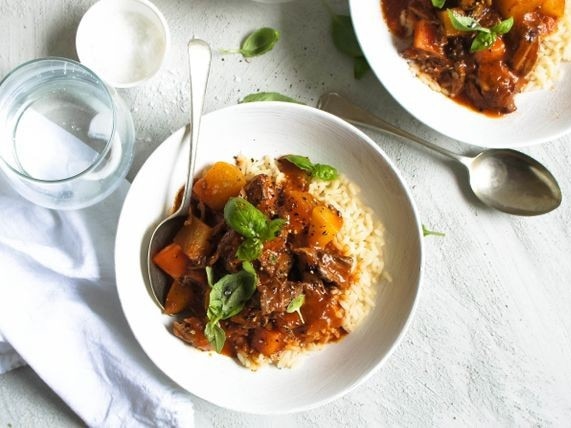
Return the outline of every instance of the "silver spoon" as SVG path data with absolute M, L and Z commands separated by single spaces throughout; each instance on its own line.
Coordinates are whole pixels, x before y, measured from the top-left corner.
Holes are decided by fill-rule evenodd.
M 152 262 L 152 257 L 161 249 L 167 245 L 181 227 L 188 216 L 190 205 L 199 133 L 200 122 L 202 114 L 211 60 L 211 49 L 207 43 L 198 39 L 192 39 L 188 45 L 188 51 L 190 75 L 190 98 L 191 102 L 189 131 L 190 137 L 189 158 L 187 175 L 184 190 L 179 207 L 175 212 L 160 222 L 151 235 L 147 256 L 147 261 L 150 290 L 155 301 L 163 310 L 168 282 L 165 274 Z
M 421 144 L 461 163 L 468 169 L 471 189 L 480 200 L 487 205 L 504 212 L 517 215 L 530 216 L 548 213 L 560 205 L 562 198 L 561 190 L 555 178 L 544 166 L 532 158 L 520 152 L 509 149 L 484 149 L 474 157 L 463 156 L 447 150 L 390 124 L 382 119 L 353 104 L 338 94 L 333 92 L 321 95 L 317 107 L 357 125 L 388 133 L 395 136 Z

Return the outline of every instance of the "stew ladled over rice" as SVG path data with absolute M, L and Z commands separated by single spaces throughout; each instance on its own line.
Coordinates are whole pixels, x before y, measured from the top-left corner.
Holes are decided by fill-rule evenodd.
M 356 197 L 357 190 L 331 166 L 312 163 L 307 157 L 288 155 L 275 160 L 267 158 L 260 161 L 238 157 L 235 164 L 216 162 L 194 183 L 191 210 L 188 219 L 169 245 L 154 255 L 154 262 L 173 279 L 165 304 L 165 313 L 177 316 L 172 326 L 173 334 L 193 346 L 204 351 L 213 350 L 238 359 L 244 365 L 254 369 L 266 362 L 289 367 L 299 352 L 340 339 L 357 326 L 373 305 L 374 285 L 382 270 L 381 250 L 383 233 L 371 213 Z
M 527 88 L 529 82 L 533 88 L 548 86 L 549 80 L 557 78 L 556 68 L 562 60 L 570 59 L 558 52 L 567 48 L 570 37 L 569 18 L 564 0 L 380 0 L 390 31 L 404 44 L 401 54 L 412 66 L 421 78 L 450 97 L 479 111 L 494 115 L 508 114 L 516 110 L 514 96 Z

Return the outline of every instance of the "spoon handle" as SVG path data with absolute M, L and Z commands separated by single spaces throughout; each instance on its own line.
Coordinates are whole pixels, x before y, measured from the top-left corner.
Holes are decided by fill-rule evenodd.
M 388 133 L 403 139 L 413 141 L 439 153 L 465 164 L 470 158 L 454 153 L 406 131 L 396 127 L 377 116 L 374 115 L 362 108 L 352 103 L 337 93 L 333 92 L 329 92 L 321 96 L 318 102 L 317 107 L 322 110 L 326 111 L 344 119 L 345 120 L 356 125 Z
M 181 213 L 188 213 L 190 206 L 192 189 L 195 167 L 200 125 L 210 68 L 212 54 L 209 45 L 205 42 L 199 39 L 192 39 L 188 44 L 188 51 L 190 75 L 190 141 L 188 171 L 183 197 L 178 212 Z

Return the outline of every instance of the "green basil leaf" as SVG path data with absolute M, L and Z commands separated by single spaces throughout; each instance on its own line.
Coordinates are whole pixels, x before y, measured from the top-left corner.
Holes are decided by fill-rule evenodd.
M 354 75 L 355 79 L 360 79 L 364 77 L 370 69 L 370 65 L 369 64 L 364 56 L 359 56 L 361 57 L 355 57 L 354 60 Z
M 332 36 L 335 47 L 341 52 L 352 57 L 358 57 L 363 56 L 363 53 L 358 42 L 352 23 L 350 16 L 344 15 L 334 15 L 332 21 Z
M 245 199 L 238 197 L 234 197 L 229 199 L 224 208 L 224 217 L 227 224 L 234 230 L 245 238 L 238 248 L 235 256 L 242 261 L 251 261 L 257 259 L 261 254 L 263 246 L 263 242 L 275 238 L 286 220 L 281 219 L 275 219 L 271 221 L 266 217 L 266 215 Z
M 257 278 L 257 274 L 242 270 L 236 273 L 223 276 L 220 280 L 215 283 L 210 292 L 209 299 L 209 306 L 207 312 L 210 319 L 227 319 L 241 312 L 245 304 L 252 296 L 256 290 Z
M 488 49 L 493 45 L 497 38 L 497 35 L 494 33 L 489 33 L 479 32 L 472 42 L 470 49 L 471 52 L 476 52 Z
M 210 321 L 206 324 L 204 332 L 205 336 L 209 342 L 213 345 L 217 353 L 219 353 L 222 351 L 226 338 L 225 332 L 220 326 L 217 319 L 216 321 Z
M 454 28 L 459 31 L 471 32 L 476 31 L 490 32 L 490 30 L 484 27 L 480 26 L 479 22 L 470 16 L 466 16 L 456 13 L 452 9 L 448 9 L 447 12 L 451 23 Z
M 306 171 L 311 173 L 313 169 L 313 164 L 308 157 L 297 155 L 286 155 L 282 157 L 284 158 L 299 168 Z
M 223 305 L 222 297 L 219 289 L 212 287 L 210 292 L 209 299 L 209 305 L 207 309 L 207 316 L 209 320 L 213 320 L 222 319 L 222 315 Z
M 437 8 L 440 9 L 443 7 L 446 1 L 447 0 L 432 0 L 432 5 Z
M 250 273 L 255 276 L 257 278 L 255 270 L 251 262 L 249 261 L 244 261 L 242 265 L 243 270 Z
M 513 17 L 511 17 L 505 20 L 504 20 L 495 26 L 491 28 L 492 32 L 498 35 L 502 35 L 508 33 L 511 29 L 513 27 L 514 21 Z
M 243 41 L 240 47 L 240 53 L 246 58 L 258 56 L 268 52 L 274 48 L 280 37 L 280 33 L 276 30 L 268 27 L 264 27 L 249 34 Z
M 333 167 L 329 165 L 323 164 L 315 164 L 311 174 L 313 178 L 314 177 L 324 181 L 331 181 L 337 178 L 339 174 L 337 170 Z
M 303 305 L 305 301 L 305 296 L 304 294 L 300 294 L 291 301 L 287 307 L 286 310 L 287 313 L 292 313 L 299 310 Z
M 292 98 L 282 94 L 275 92 L 256 92 L 258 93 L 253 93 L 246 96 L 239 102 L 244 103 L 265 101 L 277 101 L 294 103 L 301 104 L 305 104 Z
M 236 257 L 240 260 L 245 261 L 249 261 L 256 260 L 261 255 L 263 247 L 262 241 L 257 238 L 247 238 L 240 244 L 236 252 Z
M 216 321 L 221 319 L 221 304 L 217 307 L 215 307 L 210 305 L 207 309 L 207 318 L 212 321 Z
M 446 233 L 429 230 L 423 223 L 422 228 L 423 236 L 425 237 L 430 235 L 444 237 Z
M 233 197 L 229 199 L 224 208 L 224 218 L 227 224 L 234 230 L 246 238 L 258 238 L 264 234 L 267 228 L 267 218 L 263 213 L 245 199 L 240 197 Z

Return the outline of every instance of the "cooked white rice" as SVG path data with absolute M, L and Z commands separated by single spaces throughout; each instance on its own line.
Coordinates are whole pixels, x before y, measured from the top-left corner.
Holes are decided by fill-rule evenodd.
M 537 62 L 533 70 L 529 75 L 526 90 L 546 89 L 552 88 L 557 81 L 561 78 L 562 71 L 561 64 L 567 61 L 571 61 L 571 0 L 566 1 L 566 8 L 564 16 L 558 20 L 556 31 L 546 37 L 541 44 Z
M 354 261 L 353 272 L 355 280 L 350 288 L 342 291 L 340 302 L 345 311 L 343 328 L 349 332 L 357 328 L 375 304 L 376 286 L 383 269 L 384 228 L 371 209 L 364 204 L 359 197 L 360 189 L 342 175 L 337 179 L 330 182 L 315 180 L 309 185 L 309 193 L 319 200 L 332 205 L 341 213 L 344 221 L 342 228 L 337 237 L 337 244 L 347 256 L 352 257 Z M 276 160 L 267 156 L 257 161 L 243 156 L 236 156 L 236 164 L 250 181 L 255 175 L 263 173 L 274 177 L 278 183 L 285 179 L 284 174 L 279 171 Z M 262 355 L 254 359 L 248 355 L 238 355 L 238 359 L 245 366 L 255 370 L 262 365 L 272 362 L 279 367 L 291 367 L 299 356 L 308 351 L 321 347 L 319 344 L 302 349 L 297 347 L 284 350 L 271 361 Z

